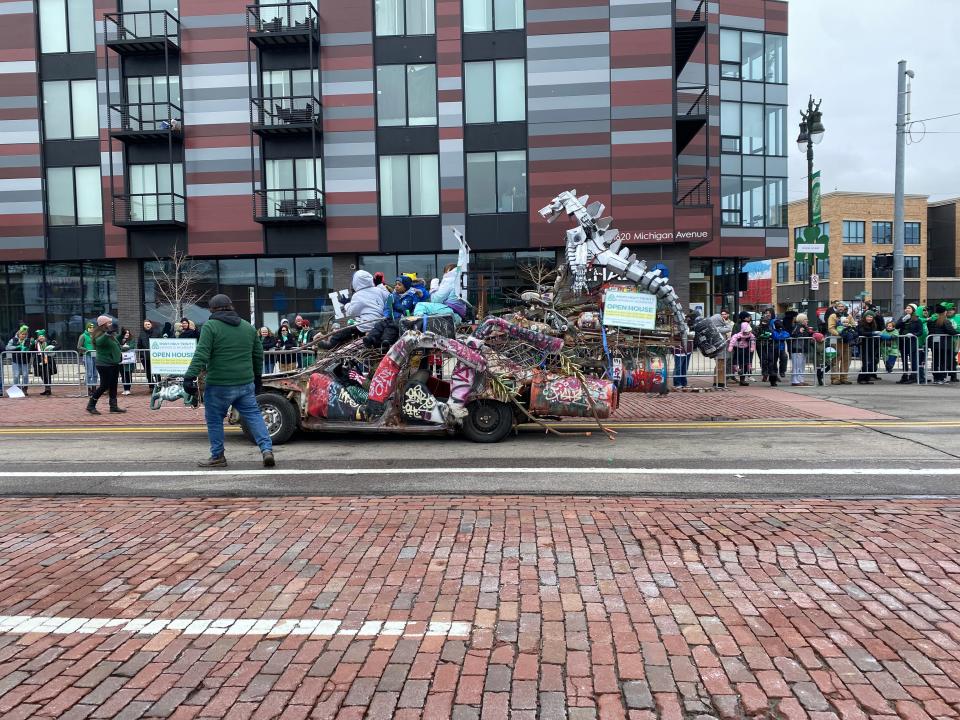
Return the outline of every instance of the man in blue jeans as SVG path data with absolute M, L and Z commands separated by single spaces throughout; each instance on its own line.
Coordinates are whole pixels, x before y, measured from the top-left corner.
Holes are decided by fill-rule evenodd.
M 210 446 L 210 458 L 199 462 L 199 467 L 222 467 L 228 465 L 224 453 L 224 418 L 231 405 L 237 410 L 251 432 L 261 452 L 264 467 L 275 467 L 272 444 L 255 396 L 261 389 L 261 377 L 263 365 L 263 347 L 256 330 L 237 315 L 228 296 L 218 293 L 209 302 L 210 318 L 203 326 L 193 358 L 184 379 L 183 389 L 192 396 L 198 393 L 197 378 L 202 369 L 207 371 L 204 396 L 205 418 Z

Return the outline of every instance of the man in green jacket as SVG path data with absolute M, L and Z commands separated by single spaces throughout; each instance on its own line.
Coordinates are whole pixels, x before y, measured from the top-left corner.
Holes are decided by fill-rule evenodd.
M 275 466 L 272 444 L 255 396 L 261 389 L 261 378 L 263 363 L 263 348 L 256 330 L 235 312 L 230 298 L 223 294 L 217 294 L 209 302 L 210 318 L 203 326 L 193 358 L 184 379 L 184 390 L 193 396 L 198 393 L 197 378 L 202 369 L 207 371 L 204 399 L 205 417 L 210 445 L 210 458 L 199 462 L 200 467 L 225 467 L 223 421 L 228 409 L 232 405 L 249 428 L 261 452 L 264 467 Z

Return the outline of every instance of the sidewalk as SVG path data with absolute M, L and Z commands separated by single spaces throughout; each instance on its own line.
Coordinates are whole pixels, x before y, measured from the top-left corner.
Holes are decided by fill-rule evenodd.
M 960 506 L 952 500 L 794 501 L 425 496 L 416 498 L 293 498 L 269 500 L 15 498 L 0 500 L 0 545 L 4 558 L 0 591 L 0 715 L 4 718 L 327 718 L 579 720 L 836 720 L 957 718 L 960 712 Z
M 729 420 L 820 419 L 857 421 L 892 419 L 894 415 L 815 397 L 814 392 L 799 393 L 753 385 L 749 387 L 732 387 L 726 391 L 694 392 L 671 392 L 665 396 L 625 393 L 620 395 L 620 406 L 612 420 L 622 422 L 675 422 Z M 149 398 L 144 388 L 138 388 L 129 396 L 119 397 L 119 405 L 128 411 L 123 415 L 109 414 L 106 397 L 97 404 L 103 415 L 92 416 L 85 412 L 86 397 L 60 397 L 65 390 L 55 389 L 53 397 L 43 397 L 34 389 L 29 397 L 18 400 L 3 398 L 0 402 L 0 427 L 46 427 L 107 426 L 175 428 L 181 426 L 198 426 L 204 423 L 203 410 L 185 407 L 182 402 L 164 403 L 159 410 L 153 411 L 149 409 Z

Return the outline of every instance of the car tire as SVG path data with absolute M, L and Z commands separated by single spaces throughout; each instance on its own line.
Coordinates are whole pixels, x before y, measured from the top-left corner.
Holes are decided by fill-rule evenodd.
M 256 397 L 263 414 L 272 443 L 278 445 L 286 443 L 292 436 L 298 428 L 298 419 L 296 409 L 292 403 L 281 396 L 274 393 L 262 393 Z M 242 433 L 248 440 L 253 441 L 253 435 L 246 423 L 241 419 L 240 424 Z
M 507 437 L 513 428 L 514 424 L 514 418 L 511 406 L 505 403 L 489 400 L 477 400 L 468 405 L 468 414 L 463 423 L 463 432 L 467 439 L 479 443 L 494 443 L 499 442 Z

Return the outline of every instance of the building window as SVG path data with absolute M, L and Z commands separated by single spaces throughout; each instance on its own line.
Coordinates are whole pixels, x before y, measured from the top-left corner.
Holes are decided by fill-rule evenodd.
M 809 263 L 805 260 L 796 260 L 794 264 L 795 282 L 805 282 L 809 280 Z
M 102 225 L 101 175 L 99 166 L 92 167 L 72 167 L 48 168 L 46 182 L 48 221 L 50 226 Z
M 271 217 L 282 217 L 305 214 L 304 210 L 317 210 L 322 198 L 322 160 L 317 158 L 288 159 L 266 160 L 264 177 L 267 203 L 267 214 Z
M 95 48 L 95 31 L 93 5 L 93 0 L 39 0 L 39 18 L 41 53 L 93 52 Z
M 766 142 L 765 153 L 769 156 L 786 156 L 786 106 L 766 105 L 765 110 Z
M 742 207 L 741 200 L 742 184 L 740 176 L 721 176 L 721 215 L 722 225 L 727 226 L 740 226 L 742 221 Z
M 904 225 L 904 245 L 920 245 L 920 232 L 921 224 L 918 222 L 906 222 Z
M 522 58 L 481 62 L 469 62 L 464 65 L 466 123 L 483 123 L 521 121 L 526 118 L 525 98 L 526 94 L 525 81 L 525 62 Z
M 787 36 L 767 34 L 765 38 L 765 82 L 770 83 L 782 84 L 787 82 Z
M 764 105 L 745 103 L 742 106 L 742 154 L 757 154 L 762 155 L 764 151 Z
M 893 244 L 893 223 L 888 221 L 874 221 L 872 224 L 872 238 L 874 244 Z
M 437 124 L 437 115 L 436 66 L 432 64 L 412 64 L 410 65 L 381 65 L 376 68 L 377 86 L 377 114 L 379 126 L 425 126 Z
M 817 274 L 821 280 L 829 279 L 830 269 L 830 261 L 829 256 L 825 257 L 817 257 Z
M 766 202 L 766 223 L 767 227 L 786 227 L 787 222 L 786 217 L 786 178 L 766 178 L 765 184 Z
M 737 30 L 720 30 L 720 73 L 721 77 L 732 80 L 740 80 L 740 32 Z
M 74 81 L 49 81 L 43 83 L 43 104 L 44 136 L 46 140 L 63 139 L 96 138 L 99 134 L 98 102 L 96 80 L 76 80 Z
M 823 222 L 818 225 L 818 227 L 820 234 L 829 237 L 830 229 L 830 222 Z M 794 239 L 799 240 L 801 239 L 805 226 L 798 226 L 794 228 Z
M 764 179 L 759 177 L 742 177 L 742 227 L 764 227 L 766 216 L 764 204 Z
M 397 156 L 381 156 L 379 164 L 380 174 L 380 210 L 382 216 L 430 216 L 439 214 L 439 186 L 438 155 L 401 155 Z
M 421 35 L 431 35 L 435 33 L 435 19 L 434 0 L 375 0 L 376 34 L 380 36 Z
M 778 262 L 776 270 L 777 284 L 784 284 L 789 282 L 789 262 Z
M 920 256 L 904 256 L 904 277 L 908 279 L 920 279 Z
M 304 102 L 319 96 L 319 72 L 315 69 L 282 69 L 262 72 L 263 97 L 268 100 L 273 100 L 277 109 L 289 107 L 289 101 L 294 98 Z
M 162 163 L 158 164 L 130 164 L 129 169 L 130 209 L 130 219 L 135 221 L 184 220 L 184 190 L 183 167 L 181 163 Z
M 762 33 L 748 32 L 741 32 L 741 79 L 748 81 L 764 82 L 764 37 Z
M 721 151 L 724 153 L 732 153 L 739 154 L 741 151 L 741 116 L 740 118 L 741 108 L 740 103 L 723 101 L 721 104 Z
M 179 76 L 139 76 L 126 78 L 127 100 L 127 117 L 123 118 L 123 126 L 136 130 L 148 130 L 157 129 L 158 123 L 182 118 L 170 116 L 178 110 L 170 108 L 170 104 L 180 107 L 180 97 Z
M 519 29 L 524 28 L 524 13 L 523 0 L 463 0 L 464 33 Z
M 843 256 L 843 279 L 861 279 L 865 277 L 865 256 Z
M 843 243 L 848 244 L 863 244 L 865 241 L 865 221 L 855 221 L 843 220 Z
M 527 212 L 527 202 L 526 153 L 522 151 L 501 151 L 485 153 L 470 153 L 466 154 L 467 186 L 467 206 L 469 214 Z

